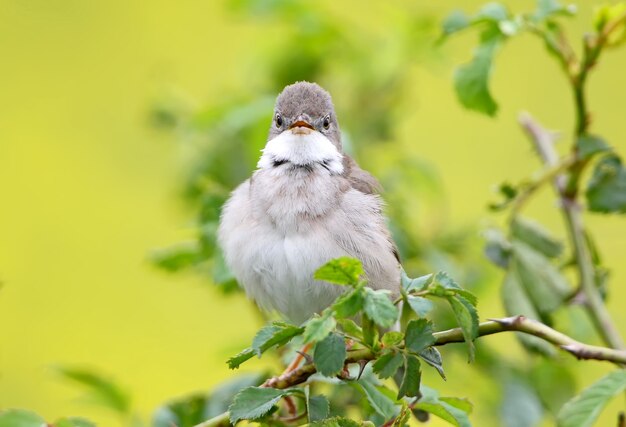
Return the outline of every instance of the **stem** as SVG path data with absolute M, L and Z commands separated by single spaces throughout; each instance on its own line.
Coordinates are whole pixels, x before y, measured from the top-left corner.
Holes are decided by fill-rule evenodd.
M 626 365 L 626 351 L 584 344 L 540 322 L 521 316 L 516 316 L 498 319 L 493 319 L 480 324 L 478 333 L 479 337 L 505 332 L 520 332 L 538 337 L 552 344 L 582 360 L 599 360 L 613 362 L 619 366 Z M 279 389 L 284 389 L 306 382 L 311 375 L 317 372 L 314 364 L 308 363 L 295 370 L 270 379 L 266 382 L 267 386 Z M 441 346 L 453 343 L 460 343 L 465 341 L 462 328 L 456 328 L 434 333 L 435 341 L 434 346 Z M 368 348 L 348 351 L 345 364 L 374 360 L 379 356 Z M 226 412 L 218 416 L 199 424 L 194 427 L 224 427 L 229 425 L 229 414 Z
M 594 267 L 584 233 L 584 227 L 579 205 L 575 199 L 575 194 L 571 196 L 566 195 L 568 186 L 564 185 L 563 177 L 557 175 L 553 182 L 560 199 L 561 208 L 574 252 L 579 275 L 580 286 L 585 298 L 585 307 L 596 329 L 606 344 L 615 349 L 624 349 L 624 343 L 603 302 L 596 287 Z M 519 119 L 520 123 L 535 146 L 544 163 L 548 166 L 555 166 L 558 162 L 558 155 L 554 149 L 552 136 L 528 114 L 524 114 Z

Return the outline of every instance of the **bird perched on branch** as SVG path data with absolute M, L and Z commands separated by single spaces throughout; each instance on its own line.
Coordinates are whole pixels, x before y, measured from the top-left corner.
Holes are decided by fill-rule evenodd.
M 379 183 L 342 150 L 340 129 L 329 93 L 315 83 L 299 82 L 284 88 L 277 98 L 267 143 L 253 175 L 233 191 L 222 212 L 218 236 L 227 264 L 248 295 L 264 310 L 279 312 L 290 321 L 299 324 L 329 306 L 342 291 L 341 287 L 314 280 L 313 275 L 318 268 L 333 258 L 349 256 L 359 259 L 363 264 L 370 288 L 390 290 L 395 296 L 400 290 L 400 265 L 398 255 L 383 216 L 381 199 L 377 194 Z

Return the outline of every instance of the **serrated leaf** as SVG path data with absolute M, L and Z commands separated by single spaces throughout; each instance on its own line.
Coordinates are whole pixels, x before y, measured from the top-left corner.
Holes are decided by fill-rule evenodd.
M 451 306 L 456 319 L 461 329 L 468 348 L 468 358 L 471 363 L 474 359 L 474 340 L 478 335 L 478 315 L 474 306 L 464 298 L 458 295 L 446 298 Z
M 323 375 L 329 377 L 335 376 L 342 370 L 346 356 L 346 346 L 343 338 L 335 333 L 331 333 L 325 338 L 317 343 L 315 347 L 313 359 L 318 371 Z
M 500 45 L 503 37 L 499 31 L 490 30 L 486 30 L 481 37 L 481 42 L 475 50 L 471 61 L 458 67 L 454 74 L 454 85 L 458 99 L 465 108 L 486 114 L 490 116 L 495 116 L 498 107 L 489 90 L 489 80 L 491 73 L 493 60 L 494 56 Z
M 252 348 L 246 348 L 236 355 L 228 359 L 227 362 L 229 369 L 237 369 L 242 364 L 253 357 L 254 357 L 255 353 Z
M 363 338 L 363 332 L 360 326 L 356 324 L 353 320 L 349 319 L 337 319 L 337 322 L 345 333 L 346 334 L 352 337 L 359 338 Z
M 592 425 L 608 402 L 612 398 L 626 389 L 626 371 L 622 370 L 612 372 L 602 378 L 576 396 L 564 405 L 558 414 L 557 421 L 559 427 L 587 427 Z
M 362 379 L 357 382 L 361 387 L 365 394 L 372 408 L 386 420 L 388 420 L 394 417 L 396 412 L 396 406 L 394 402 L 370 382 L 364 379 Z
M 398 393 L 398 400 L 404 396 L 411 397 L 415 397 L 419 396 L 420 388 L 421 376 L 420 363 L 418 358 L 411 354 L 406 354 L 404 358 L 405 359 L 404 368 L 404 373 Z
M 94 372 L 88 370 L 68 367 L 61 367 L 56 370 L 65 378 L 83 386 L 87 391 L 87 395 L 89 399 L 98 404 L 125 415 L 130 412 L 130 397 L 114 382 Z
M 236 394 L 229 408 L 230 423 L 235 424 L 241 420 L 256 420 L 270 413 L 272 409 L 278 402 L 281 398 L 287 395 L 297 393 L 303 393 L 299 390 L 289 389 L 283 390 L 266 387 L 251 387 L 245 388 Z
M 405 345 L 406 349 L 412 352 L 417 353 L 421 351 L 435 343 L 435 338 L 433 335 L 432 323 L 423 318 L 421 319 L 412 319 L 407 325 L 405 335 Z
M 423 297 L 418 296 L 408 295 L 407 300 L 410 307 L 419 317 L 426 317 L 429 312 L 433 309 L 434 305 L 431 301 Z
M 326 312 L 321 316 L 315 317 L 306 324 L 303 336 L 303 340 L 305 343 L 318 342 L 324 339 L 336 326 L 336 321 L 331 312 Z
M 419 352 L 418 356 L 428 364 L 436 369 L 441 377 L 445 380 L 446 378 L 445 373 L 443 369 L 443 361 L 440 352 L 436 348 L 431 346 Z
M 346 293 L 339 297 L 332 306 L 332 310 L 334 311 L 337 318 L 347 318 L 355 315 L 363 308 L 364 298 L 362 289 L 356 289 Z
M 586 190 L 586 197 L 589 210 L 594 212 L 611 213 L 626 213 L 626 170 L 623 165 L 621 159 L 615 155 L 607 155 L 600 160 L 596 165 Z
M 274 322 L 270 325 L 268 325 L 260 329 L 255 336 L 252 343 L 252 349 L 259 358 L 267 350 L 276 345 L 282 345 L 287 343 L 294 337 L 303 333 L 304 328 L 282 322 Z
M 385 328 L 390 328 L 396 321 L 398 317 L 398 310 L 391 301 L 387 292 L 381 290 L 377 291 L 366 287 L 365 292 L 364 311 L 371 320 L 379 326 Z
M 347 285 L 354 286 L 358 284 L 360 278 L 364 273 L 362 263 L 357 259 L 349 257 L 341 257 L 330 261 L 318 269 L 314 274 L 315 279 L 324 281 L 340 285 Z
M 42 427 L 46 426 L 45 420 L 40 416 L 33 412 L 19 409 L 10 409 L 1 411 L 0 412 L 0 427 Z
M 406 293 L 410 293 L 412 291 L 419 291 L 425 289 L 429 285 L 432 280 L 434 276 L 433 274 L 429 274 L 415 278 L 409 278 L 403 270 L 402 273 L 402 278 L 401 282 L 402 286 Z
M 439 397 L 439 395 L 435 390 L 423 385 L 421 388 L 422 398 L 415 406 L 415 409 L 422 409 L 448 422 L 453 425 L 461 427 L 471 427 L 467 412 L 464 410 L 468 408 L 464 405 L 460 408 L 455 405 L 451 404 Z
M 400 332 L 396 331 L 388 331 L 383 335 L 381 339 L 381 343 L 386 347 L 390 347 L 396 345 L 402 341 L 404 337 L 404 334 Z
M 511 249 L 511 245 L 510 244 L 499 230 L 489 229 L 485 234 L 485 238 L 486 242 L 484 250 L 485 255 L 491 262 L 500 267 L 506 269 L 509 265 Z
M 403 401 L 403 404 L 400 412 L 394 421 L 392 425 L 392 427 L 403 427 L 408 424 L 409 421 L 411 416 L 411 411 L 409 407 L 406 402 L 407 401 Z
M 549 232 L 536 222 L 518 216 L 512 221 L 511 228 L 512 237 L 526 244 L 547 257 L 556 258 L 562 253 L 563 247 L 562 243 L 549 234 Z
M 593 155 L 611 150 L 611 148 L 601 137 L 593 135 L 583 135 L 577 139 L 576 146 L 577 154 L 580 159 L 587 159 L 592 157 Z
M 386 379 L 392 377 L 403 363 L 404 363 L 404 359 L 401 353 L 393 351 L 382 355 L 373 363 L 372 368 L 375 373 L 382 379 Z
M 506 314 L 509 316 L 523 315 L 531 319 L 540 320 L 540 317 L 525 291 L 517 273 L 515 266 L 511 266 L 505 277 L 501 290 L 502 299 Z M 555 355 L 556 351 L 552 345 L 537 337 L 527 334 L 515 333 L 516 337 L 527 350 L 545 355 L 551 357 Z

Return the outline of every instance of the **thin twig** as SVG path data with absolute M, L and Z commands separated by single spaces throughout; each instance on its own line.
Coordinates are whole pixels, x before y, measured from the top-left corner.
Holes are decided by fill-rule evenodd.
M 585 306 L 596 329 L 606 344 L 615 349 L 624 350 L 624 345 L 621 336 L 614 324 L 601 298 L 595 282 L 594 268 L 586 240 L 580 206 L 575 199 L 566 195 L 567 190 L 562 176 L 556 176 L 553 182 L 557 193 L 560 199 L 560 205 L 570 238 L 579 272 L 580 287 L 585 296 Z M 558 156 L 553 146 L 553 136 L 529 115 L 525 113 L 519 119 L 520 123 L 535 146 L 541 158 L 547 166 L 554 166 L 558 161 Z
M 538 337 L 550 343 L 571 354 L 578 359 L 609 361 L 621 366 L 626 364 L 626 351 L 616 350 L 582 343 L 537 321 L 521 316 L 512 317 L 490 320 L 479 325 L 478 337 L 505 332 L 520 332 Z M 295 370 L 271 379 L 266 382 L 267 386 L 279 389 L 285 389 L 303 383 L 317 371 L 314 365 L 308 363 Z M 452 343 L 460 343 L 465 341 L 461 327 L 433 333 L 436 340 L 434 346 L 440 346 Z M 368 348 L 348 351 L 345 363 L 356 363 L 376 359 L 377 355 Z M 197 425 L 196 427 L 227 427 L 229 416 L 227 412 Z

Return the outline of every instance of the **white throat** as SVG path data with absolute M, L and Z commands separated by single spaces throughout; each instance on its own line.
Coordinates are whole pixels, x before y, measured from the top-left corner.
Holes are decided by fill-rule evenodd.
M 340 175 L 343 171 L 343 157 L 332 142 L 322 134 L 316 131 L 312 131 L 306 134 L 294 134 L 291 130 L 287 130 L 267 142 L 262 155 L 257 165 L 259 169 L 270 169 L 276 167 L 277 164 L 282 164 L 288 162 L 296 166 L 312 166 L 316 164 L 320 164 L 332 173 Z

